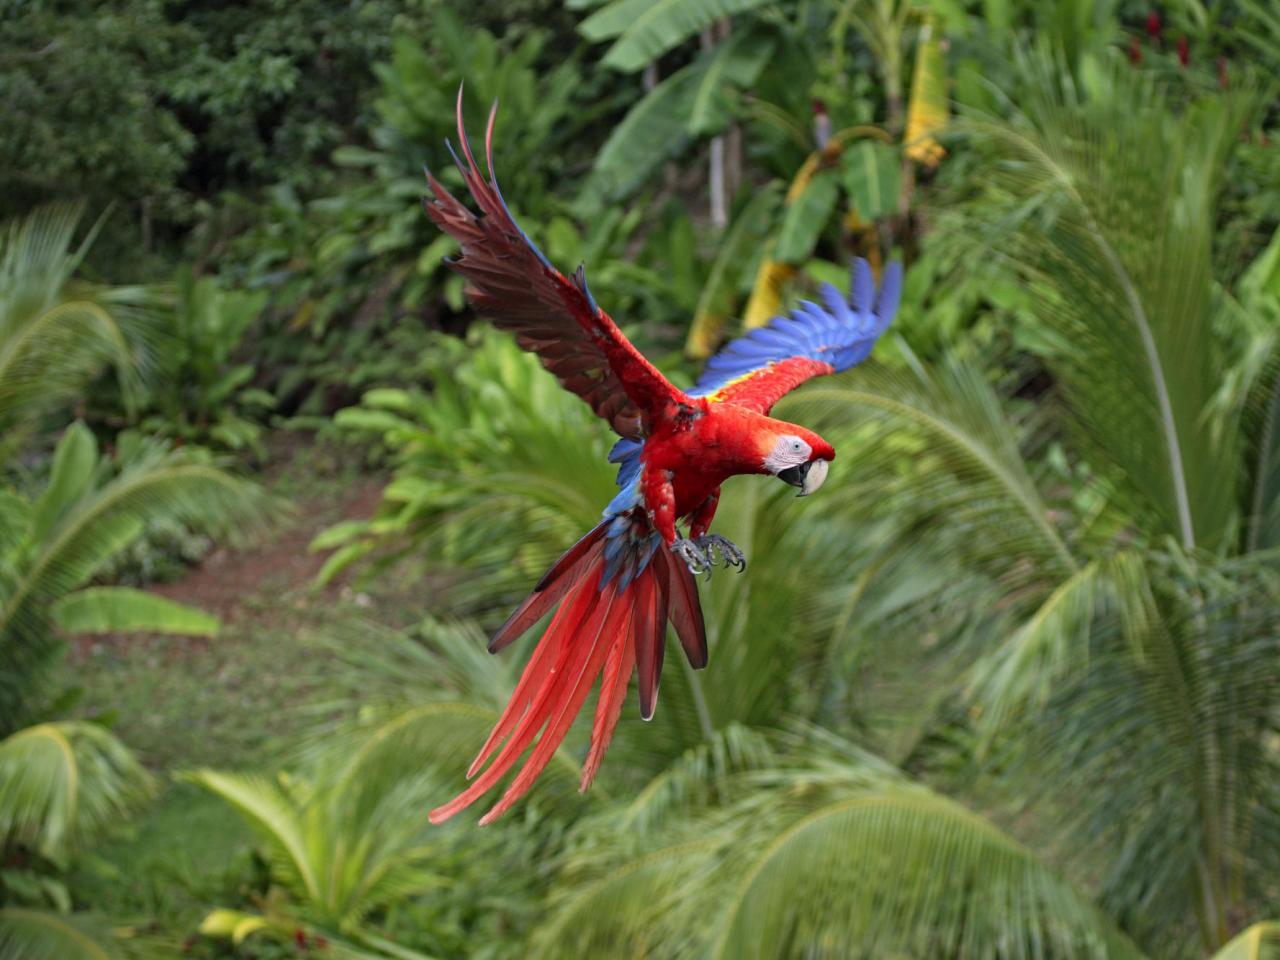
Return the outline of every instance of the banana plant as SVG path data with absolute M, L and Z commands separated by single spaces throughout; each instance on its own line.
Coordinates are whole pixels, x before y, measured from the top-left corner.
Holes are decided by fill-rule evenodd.
M 792 177 L 776 222 L 760 237 L 758 200 L 742 210 L 743 224 L 735 223 L 726 236 L 726 247 L 744 235 L 756 237 L 761 253 L 746 260 L 755 274 L 712 272 L 685 343 L 686 354 L 702 360 L 718 346 L 726 324 L 738 301 L 738 288 L 748 283 L 749 296 L 742 313 L 744 328 L 762 327 L 781 312 L 789 285 L 805 267 L 822 279 L 835 280 L 831 265 L 811 259 L 819 241 L 834 221 L 839 223 L 855 254 L 866 257 L 878 271 L 881 258 L 881 224 L 905 218 L 910 205 L 916 165 L 931 169 L 939 164 L 943 152 L 935 137 L 947 124 L 946 65 L 936 26 L 927 16 L 918 34 L 916 60 L 903 133 L 900 83 L 897 79 L 911 6 L 905 2 L 879 4 L 867 13 L 853 0 L 841 7 L 830 30 L 833 51 L 843 51 L 845 27 L 851 21 L 865 37 L 885 75 L 888 118 L 884 127 L 857 124 L 832 132 L 825 103 L 816 103 L 814 148 Z M 840 73 L 841 56 L 833 55 L 829 71 Z

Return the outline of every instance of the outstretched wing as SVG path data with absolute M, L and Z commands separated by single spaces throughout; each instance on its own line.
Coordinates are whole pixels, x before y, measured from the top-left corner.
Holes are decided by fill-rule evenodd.
M 689 395 L 734 404 L 766 415 L 782 396 L 813 377 L 840 372 L 861 362 L 893 319 L 900 301 L 902 274 L 900 263 L 887 266 L 877 295 L 870 265 L 860 257 L 853 265 L 850 296 L 847 300 L 832 284 L 821 285 L 822 306 L 806 300 L 788 316 L 776 318 L 766 325 L 731 342 L 708 361 L 701 377 Z
M 461 243 L 461 256 L 447 263 L 467 279 L 467 294 L 472 304 L 500 329 L 512 332 L 521 348 L 533 352 L 566 389 L 579 395 L 623 437 L 640 438 L 646 433 L 648 415 L 670 402 L 686 399 L 629 342 L 608 315 L 599 308 L 588 290 L 582 266 L 571 279 L 558 272 L 512 218 L 493 174 L 492 140 L 497 104 L 491 109 L 486 132 L 486 156 L 490 179 L 485 180 L 473 156 L 462 120 L 462 89 L 457 100 L 457 127 L 465 162 L 452 155 L 481 213 L 477 216 L 452 196 L 428 171 L 427 178 L 434 197 L 424 197 L 424 207 L 431 220 Z

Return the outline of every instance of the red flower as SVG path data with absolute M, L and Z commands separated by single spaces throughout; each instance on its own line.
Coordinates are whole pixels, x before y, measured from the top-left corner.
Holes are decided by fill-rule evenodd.
M 1135 66 L 1139 65 L 1142 61 L 1142 52 L 1140 42 L 1138 36 L 1131 36 L 1128 54 L 1131 64 Z
M 1186 68 L 1189 63 L 1189 42 L 1185 34 L 1179 37 L 1177 48 L 1177 56 L 1181 67 Z
M 1148 15 L 1146 23 L 1146 29 L 1149 36 L 1154 40 L 1159 40 L 1161 31 L 1161 21 L 1158 13 L 1153 9 Z
M 297 928 L 294 932 L 293 938 L 296 945 L 299 949 L 305 948 L 307 944 L 307 936 L 305 932 L 302 928 Z

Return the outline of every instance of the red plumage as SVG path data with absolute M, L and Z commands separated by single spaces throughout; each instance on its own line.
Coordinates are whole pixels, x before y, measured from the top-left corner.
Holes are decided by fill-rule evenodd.
M 541 732 L 532 754 L 497 804 L 479 821 L 484 825 L 499 817 L 530 787 L 563 740 L 597 678 L 604 674 L 592 730 L 590 749 L 580 778 L 583 791 L 593 780 L 618 721 L 632 671 L 640 658 L 642 701 L 647 687 L 651 717 L 669 616 L 687 626 L 697 623 L 696 634 L 702 637 L 702 617 L 696 594 L 670 584 L 685 568 L 668 563 L 664 552 L 658 551 L 654 561 L 623 588 L 616 580 L 601 589 L 599 583 L 604 564 L 603 538 L 599 526 L 569 552 L 574 561 L 561 569 L 543 591 L 558 591 L 563 600 L 530 659 L 503 714 L 466 774 L 470 778 L 485 770 L 458 798 L 430 812 L 431 821 L 438 824 L 464 809 L 499 782 Z M 671 594 L 677 595 L 674 608 L 667 608 Z

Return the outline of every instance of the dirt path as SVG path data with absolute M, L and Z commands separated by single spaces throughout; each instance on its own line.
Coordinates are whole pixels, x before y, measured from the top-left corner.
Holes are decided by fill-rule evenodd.
M 385 482 L 383 477 L 367 476 L 358 478 L 339 499 L 319 498 L 299 503 L 294 517 L 240 548 L 218 547 L 180 581 L 152 586 L 153 592 L 213 613 L 229 626 L 247 615 L 245 601 L 247 597 L 260 596 L 265 592 L 284 597 L 309 586 L 327 559 L 328 552 L 309 552 L 309 544 L 318 533 L 337 522 L 369 518 L 377 508 Z M 327 589 L 334 590 L 340 586 L 335 582 Z

